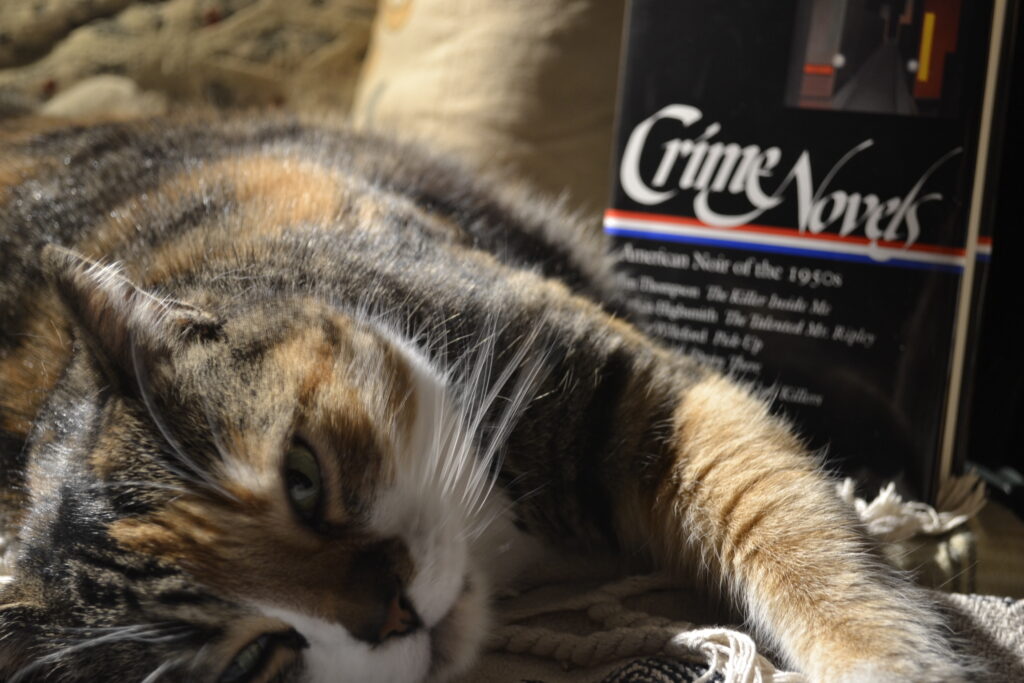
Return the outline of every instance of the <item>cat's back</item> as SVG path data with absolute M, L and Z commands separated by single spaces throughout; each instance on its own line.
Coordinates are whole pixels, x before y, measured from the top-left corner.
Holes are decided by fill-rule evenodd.
M 552 203 L 494 178 L 479 178 L 454 163 L 380 137 L 353 132 L 337 121 L 278 115 L 227 116 L 203 113 L 165 119 L 74 124 L 36 119 L 0 121 L 0 283 L 0 347 L 9 348 L 53 312 L 46 308 L 48 286 L 40 268 L 39 251 L 47 244 L 62 245 L 98 262 L 119 264 L 142 285 L 173 295 L 185 283 L 219 287 L 239 283 L 221 271 L 242 269 L 285 287 L 318 285 L 331 288 L 333 296 L 367 295 L 369 285 L 390 284 L 391 294 L 403 289 L 437 298 L 439 288 L 461 296 L 483 292 L 523 270 L 559 280 L 572 290 L 611 305 L 611 270 L 600 231 Z
M 199 234 L 232 240 L 279 239 L 287 234 L 318 227 L 344 234 L 399 233 L 402 239 L 460 246 L 491 252 L 501 263 L 539 271 L 567 282 L 573 288 L 601 295 L 608 273 L 600 237 L 580 220 L 552 204 L 490 178 L 481 181 L 455 164 L 380 137 L 356 133 L 334 120 L 309 121 L 282 115 L 224 116 L 207 113 L 160 120 L 74 124 L 28 119 L 0 124 L 0 271 L 8 274 L 0 288 L 0 316 L 8 323 L 19 299 L 39 281 L 35 254 L 44 243 L 61 244 L 103 261 L 146 262 L 160 248 Z
M 158 120 L 78 124 L 32 119 L 0 122 L 0 299 L 0 457 L 10 478 L 39 407 L 57 380 L 70 351 L 70 333 L 61 321 L 65 315 L 42 271 L 38 254 L 47 243 L 65 246 L 100 263 L 118 263 L 135 282 L 162 295 L 190 300 L 216 288 L 221 296 L 281 296 L 297 289 L 313 291 L 342 303 L 423 313 L 424 319 L 450 311 L 510 319 L 543 275 L 559 279 L 570 291 L 606 300 L 610 273 L 598 232 L 553 205 L 493 179 L 480 179 L 451 162 L 429 157 L 415 148 L 354 132 L 335 121 L 301 119 L 285 115 L 233 116 L 205 113 Z

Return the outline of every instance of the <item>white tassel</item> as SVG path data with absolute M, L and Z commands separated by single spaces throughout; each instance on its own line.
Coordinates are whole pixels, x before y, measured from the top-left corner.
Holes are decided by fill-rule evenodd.
M 666 646 L 666 653 L 680 655 L 691 653 L 698 653 L 708 662 L 708 670 L 693 683 L 707 683 L 717 674 L 721 675 L 726 683 L 807 683 L 806 677 L 799 673 L 778 671 L 767 659 L 757 653 L 756 646 L 750 637 L 737 631 L 721 628 L 708 628 L 683 632 L 674 637 Z
M 985 503 L 985 489 L 976 475 L 970 474 L 949 481 L 940 493 L 939 500 L 944 512 L 924 503 L 906 501 L 896 492 L 894 483 L 885 484 L 875 499 L 870 502 L 855 496 L 853 480 L 848 478 L 837 486 L 837 493 L 841 499 L 853 507 L 871 535 L 885 542 L 900 542 L 919 534 L 936 535 L 945 533 L 959 526 L 978 513 Z

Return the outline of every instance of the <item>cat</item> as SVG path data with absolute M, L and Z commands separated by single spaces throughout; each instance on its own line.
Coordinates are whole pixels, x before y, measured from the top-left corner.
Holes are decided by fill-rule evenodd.
M 61 126 L 24 119 L 5 124 L 0 151 L 0 480 L 10 524 L 19 528 L 13 578 L 0 589 L 0 679 L 8 681 L 446 681 L 472 665 L 489 625 L 488 595 L 553 546 L 646 555 L 675 572 L 702 571 L 734 597 L 766 642 L 813 681 L 966 681 L 970 668 L 952 654 L 941 617 L 906 580 L 877 560 L 851 512 L 836 499 L 831 481 L 787 424 L 741 386 L 647 337 L 624 318 L 601 235 L 557 205 L 466 172 L 414 149 L 323 122 L 276 116 L 205 116 Z

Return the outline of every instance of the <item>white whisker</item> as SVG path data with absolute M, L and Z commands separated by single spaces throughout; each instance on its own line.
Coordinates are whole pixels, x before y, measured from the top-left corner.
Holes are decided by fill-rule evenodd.
M 165 662 L 160 665 L 144 678 L 140 683 L 154 683 L 162 676 L 173 667 L 179 663 L 178 661 L 172 659 Z
M 222 486 L 187 454 L 181 444 L 173 434 L 158 410 L 150 387 L 147 381 L 138 347 L 133 343 L 131 347 L 131 356 L 137 385 L 144 404 L 150 417 L 166 443 L 171 448 L 171 454 L 199 479 L 187 478 L 212 491 L 220 496 L 237 502 L 237 497 Z
M 95 647 L 120 642 L 136 642 L 148 644 L 159 644 L 177 641 L 187 633 L 187 627 L 180 625 L 163 626 L 155 625 L 131 625 L 133 626 L 89 628 L 69 628 L 64 630 L 69 632 L 80 631 L 91 633 L 99 632 L 101 635 L 88 638 L 62 648 L 43 656 L 16 672 L 7 683 L 20 683 L 28 676 L 38 672 L 44 667 L 58 664 L 71 655 Z
M 221 432 L 213 418 L 213 412 L 210 403 L 209 395 L 202 394 L 204 415 L 209 433 L 222 463 L 227 463 L 231 459 Z

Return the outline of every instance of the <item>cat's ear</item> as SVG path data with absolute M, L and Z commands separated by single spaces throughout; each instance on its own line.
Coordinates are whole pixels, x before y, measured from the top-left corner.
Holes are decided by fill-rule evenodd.
M 71 250 L 51 244 L 42 249 L 43 267 L 52 284 L 73 318 L 86 343 L 121 370 L 130 371 L 138 353 L 148 356 L 171 350 L 177 346 L 195 341 L 215 339 L 221 334 L 222 322 L 215 316 L 190 304 L 159 297 L 137 286 L 125 276 L 119 266 L 101 264 L 90 260 Z

